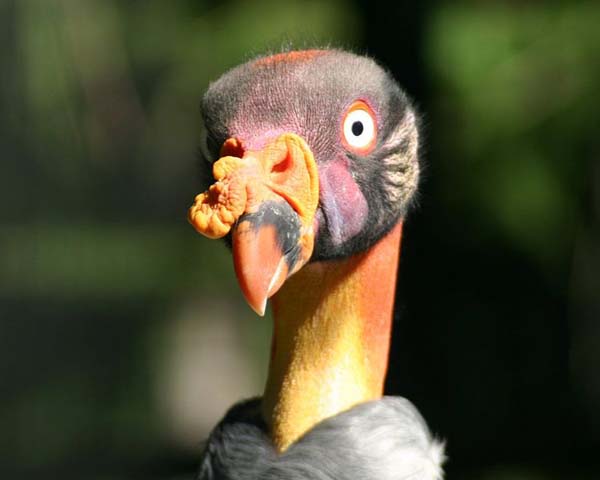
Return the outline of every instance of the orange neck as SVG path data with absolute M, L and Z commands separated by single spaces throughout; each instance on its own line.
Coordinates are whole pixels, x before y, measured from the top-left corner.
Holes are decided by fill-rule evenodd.
M 275 322 L 270 368 L 263 401 L 263 415 L 271 429 L 272 438 L 278 450 L 282 451 L 317 423 L 360 403 L 381 397 L 387 366 L 395 288 L 402 224 L 400 223 L 370 250 L 344 260 L 309 264 L 289 279 L 274 297 L 272 302 Z

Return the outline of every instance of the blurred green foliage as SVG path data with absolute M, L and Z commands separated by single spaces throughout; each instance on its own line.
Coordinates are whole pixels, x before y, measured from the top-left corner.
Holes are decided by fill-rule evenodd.
M 449 202 L 470 203 L 471 212 L 490 234 L 503 236 L 553 274 L 556 266 L 568 253 L 579 218 L 586 182 L 588 156 L 597 128 L 594 122 L 600 81 L 600 58 L 597 53 L 600 37 L 597 25 L 600 18 L 600 9 L 592 2 L 542 6 L 534 4 L 519 6 L 498 2 L 487 7 L 484 14 L 470 5 L 443 7 L 436 14 L 427 31 L 427 54 L 434 84 L 439 86 L 434 112 L 448 127 L 443 131 L 445 145 L 453 150 L 443 165 L 445 197 Z M 455 165 L 457 158 L 464 166 Z M 459 181 L 462 189 L 454 188 Z
M 374 2 L 155 0 L 6 0 L 0 3 L 0 150 L 0 392 L 0 475 L 7 478 L 45 475 L 79 478 L 168 478 L 181 474 L 191 478 L 207 428 L 239 395 L 260 392 L 268 354 L 269 320 L 255 320 L 241 300 L 225 246 L 199 238 L 186 223 L 186 209 L 197 193 L 195 149 L 199 138 L 199 98 L 209 83 L 227 69 L 264 51 L 319 45 L 342 46 L 389 59 L 391 70 L 410 85 L 424 78 L 417 101 L 424 113 L 424 179 L 420 205 L 407 224 L 404 282 L 408 306 L 398 331 L 416 334 L 393 348 L 391 384 L 396 393 L 410 392 L 440 435 L 449 439 L 451 478 L 528 479 L 565 478 L 560 471 L 575 454 L 581 470 L 569 470 L 568 478 L 593 478 L 599 464 L 588 455 L 600 441 L 600 382 L 596 373 L 600 358 L 600 145 L 598 141 L 600 6 L 595 2 L 422 2 L 417 19 L 400 13 L 415 6 Z M 399 55 L 403 45 L 419 45 L 417 65 Z M 551 439 L 554 425 L 570 427 L 571 441 Z M 415 353 L 406 369 L 394 377 L 394 364 L 403 361 L 404 350 Z M 450 352 L 444 364 L 433 350 Z

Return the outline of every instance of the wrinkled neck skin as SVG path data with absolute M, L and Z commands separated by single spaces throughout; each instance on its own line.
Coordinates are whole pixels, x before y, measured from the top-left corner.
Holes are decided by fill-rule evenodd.
M 274 445 L 280 453 L 320 421 L 346 410 L 357 404 L 382 397 L 387 366 L 402 224 L 400 223 L 369 251 L 338 261 L 311 263 L 290 278 L 273 298 L 274 331 L 269 372 L 263 400 L 263 416 L 270 429 Z

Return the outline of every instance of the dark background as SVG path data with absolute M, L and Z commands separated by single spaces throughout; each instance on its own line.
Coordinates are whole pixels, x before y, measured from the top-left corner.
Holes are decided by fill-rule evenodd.
M 227 407 L 240 398 L 261 392 L 266 372 L 271 319 L 257 319 L 241 299 L 225 246 L 200 238 L 186 222 L 186 210 L 197 192 L 195 151 L 199 138 L 198 100 L 211 79 L 253 55 L 291 43 L 296 46 L 332 45 L 370 54 L 388 66 L 414 99 L 423 115 L 423 177 L 418 204 L 407 218 L 387 392 L 411 398 L 435 432 L 448 441 L 448 478 L 498 480 L 597 479 L 600 467 L 600 192 L 599 88 L 600 82 L 600 6 L 597 2 L 459 1 L 394 2 L 368 1 L 307 2 L 50 0 L 4 0 L 0 4 L 0 476 L 6 478 L 148 479 L 191 478 L 198 462 L 201 441 Z

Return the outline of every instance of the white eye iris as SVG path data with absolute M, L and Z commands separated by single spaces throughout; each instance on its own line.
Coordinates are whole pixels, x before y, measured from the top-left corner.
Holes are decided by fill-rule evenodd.
M 363 149 L 369 146 L 373 141 L 375 137 L 375 124 L 374 120 L 369 112 L 363 109 L 357 109 L 348 113 L 344 120 L 343 129 L 344 138 L 348 145 L 355 148 Z

